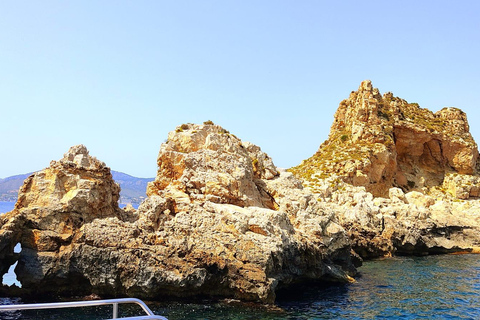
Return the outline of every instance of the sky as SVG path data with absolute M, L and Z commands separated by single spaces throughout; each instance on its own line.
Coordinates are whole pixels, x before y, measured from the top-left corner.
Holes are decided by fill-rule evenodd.
M 296 165 L 313 154 L 327 137 L 338 105 L 367 78 L 382 92 L 392 91 L 394 95 L 434 111 L 447 106 L 457 107 L 466 112 L 475 141 L 480 142 L 480 61 L 480 0 L 443 1 L 439 0 L 369 1 L 274 0 L 130 1 L 45 1 L 0 1 L 0 179 L 49 167 L 50 160 L 59 160 L 71 145 L 84 144 L 93 155 L 115 170 L 139 177 L 155 177 L 157 168 L 156 159 L 160 146 L 175 127 L 184 123 L 202 123 L 209 119 L 244 140 L 256 144 L 272 157 L 278 167 L 288 168 Z

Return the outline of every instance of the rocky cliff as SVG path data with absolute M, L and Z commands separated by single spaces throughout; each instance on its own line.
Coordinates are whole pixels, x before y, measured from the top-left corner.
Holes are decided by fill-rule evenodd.
M 333 212 L 322 207 L 311 193 L 304 190 L 301 184 L 291 173 L 278 171 L 271 159 L 256 146 L 242 141 L 219 126 L 208 122 L 203 125 L 185 124 L 172 131 L 158 153 L 158 175 L 148 188 L 148 197 L 137 210 L 118 208 L 119 187 L 114 183 L 109 168 L 89 154 L 84 146 L 73 146 L 60 161 L 53 161 L 48 168 L 29 177 L 20 191 L 15 209 L 0 219 L 0 271 L 2 276 L 11 264 L 18 260 L 16 272 L 23 291 L 36 294 L 77 295 L 95 293 L 101 296 L 134 296 L 151 299 L 166 297 L 224 297 L 272 303 L 278 288 L 299 282 L 317 280 L 351 281 L 359 260 L 352 255 L 349 241 Z M 17 242 L 23 247 L 20 255 L 12 252 Z
M 456 108 L 445 108 L 435 113 L 421 108 L 415 103 L 410 103 L 389 93 L 382 95 L 368 80 L 362 82 L 358 90 L 351 93 L 349 98 L 342 101 L 334 116 L 334 121 L 328 138 L 314 155 L 291 170 L 311 185 L 315 185 L 315 179 L 328 177 L 334 174 L 338 176 L 344 181 L 355 186 L 365 186 L 367 190 L 376 196 L 388 196 L 390 187 L 397 187 L 406 192 L 413 190 L 442 185 L 446 174 L 462 174 L 471 175 L 477 173 L 478 148 L 469 131 L 469 127 L 465 113 Z
M 445 108 L 435 113 L 408 102 L 389 93 L 382 94 L 368 81 L 363 81 L 357 91 L 351 93 L 349 98 L 342 101 L 334 117 L 334 121 L 328 138 L 314 155 L 296 167 L 291 169 L 318 198 L 326 208 L 333 210 L 343 226 L 347 229 L 355 250 L 365 258 L 396 254 L 419 254 L 475 251 L 480 239 L 478 215 L 480 204 L 477 198 L 480 194 L 480 179 L 478 175 L 478 149 L 469 131 L 469 127 L 465 113 L 455 108 Z

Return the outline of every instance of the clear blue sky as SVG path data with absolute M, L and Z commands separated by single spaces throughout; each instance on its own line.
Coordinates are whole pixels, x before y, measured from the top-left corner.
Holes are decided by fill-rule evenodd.
M 395 95 L 434 111 L 446 106 L 456 106 L 467 112 L 472 134 L 480 142 L 480 1 L 281 1 L 227 1 L 87 1 L 1 1 L 0 6 L 0 134 L 1 141 L 0 178 L 46 168 L 51 160 L 59 160 L 71 145 L 86 144 L 91 153 L 115 170 L 141 177 L 153 177 L 156 173 L 156 156 L 169 131 L 182 123 L 212 120 L 244 140 L 254 142 L 270 155 L 278 167 L 291 167 L 312 155 L 327 137 L 338 104 L 365 79 L 371 79 L 381 92 L 392 91 Z

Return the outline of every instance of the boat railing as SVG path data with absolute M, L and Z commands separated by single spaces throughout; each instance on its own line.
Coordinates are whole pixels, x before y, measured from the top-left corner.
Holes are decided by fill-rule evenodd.
M 97 300 L 87 301 L 61 302 L 49 303 L 22 304 L 10 305 L 0 305 L 0 311 L 11 311 L 30 310 L 51 309 L 68 308 L 91 307 L 110 305 L 113 307 L 112 314 L 112 319 L 148 320 L 156 319 L 161 320 L 167 320 L 166 317 L 155 315 L 142 300 L 135 298 L 122 298 L 120 299 Z M 121 304 L 136 304 L 140 306 L 146 314 L 142 316 L 126 317 L 118 318 L 118 306 Z

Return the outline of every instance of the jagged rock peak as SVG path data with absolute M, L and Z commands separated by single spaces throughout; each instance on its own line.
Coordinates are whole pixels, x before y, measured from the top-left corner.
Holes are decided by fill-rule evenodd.
M 427 109 L 422 108 L 416 103 L 409 103 L 403 99 L 396 97 L 390 92 L 381 95 L 378 88 L 374 88 L 370 80 L 366 80 L 362 82 L 357 91 L 353 91 L 348 98 L 342 101 L 334 117 L 334 122 L 331 129 L 330 135 L 343 131 L 351 132 L 353 136 L 353 142 L 359 139 L 369 139 L 375 142 L 382 142 L 383 137 L 392 134 L 387 130 L 378 130 L 389 126 L 393 126 L 401 123 L 416 127 L 415 129 L 422 131 L 442 133 L 453 136 L 457 135 L 469 144 L 475 144 L 469 132 L 469 127 L 466 115 L 462 110 L 452 107 L 446 107 L 434 113 Z
M 203 124 L 183 124 L 170 133 L 166 142 L 162 145 L 157 159 L 158 169 L 155 181 L 150 184 L 147 190 L 147 195 L 161 195 L 177 198 L 177 210 L 186 210 L 193 201 L 208 201 L 233 204 L 240 206 L 255 206 L 267 208 L 275 208 L 274 202 L 263 186 L 262 179 L 272 179 L 279 174 L 271 158 L 261 151 L 259 147 L 247 142 L 243 142 L 238 138 L 220 126 L 208 121 Z
M 365 80 L 363 81 L 362 81 L 357 92 L 360 93 L 370 93 L 373 95 L 378 95 L 379 93 L 378 89 L 373 87 L 371 80 Z M 354 93 L 356 92 L 351 92 Z
M 477 174 L 478 148 L 470 133 L 466 114 L 458 108 L 444 108 L 434 113 L 421 107 L 416 103 L 409 103 L 403 99 L 396 97 L 390 92 L 381 95 L 378 89 L 374 88 L 370 80 L 362 81 L 358 90 L 351 93 L 348 99 L 343 100 L 336 111 L 328 139 L 320 147 L 316 154 L 292 170 L 306 181 L 314 182 L 315 178 L 338 174 L 345 182 L 358 186 L 364 186 L 376 196 L 386 196 L 390 187 L 399 187 L 406 191 L 442 185 L 445 175 L 450 173 L 469 174 Z
M 120 188 L 113 180 L 109 167 L 103 162 L 90 155 L 85 145 L 77 145 L 71 147 L 61 160 L 50 162 L 50 166 L 45 169 L 35 173 L 26 179 L 19 192 L 16 208 L 21 209 L 41 207 L 37 211 L 47 213 L 54 210 L 59 211 L 81 213 L 86 216 L 96 217 L 113 216 L 117 215 Z
M 94 157 L 90 156 L 88 151 L 86 147 L 82 144 L 70 147 L 68 151 L 60 161 L 62 163 L 66 164 L 73 163 L 77 166 L 87 169 L 91 169 L 103 167 L 106 167 L 105 163 L 100 161 Z
M 361 89 L 362 89 L 366 91 L 373 91 L 373 86 L 371 80 L 364 80 L 363 82 L 362 80 L 360 87 L 359 86 L 359 91 L 361 91 Z

